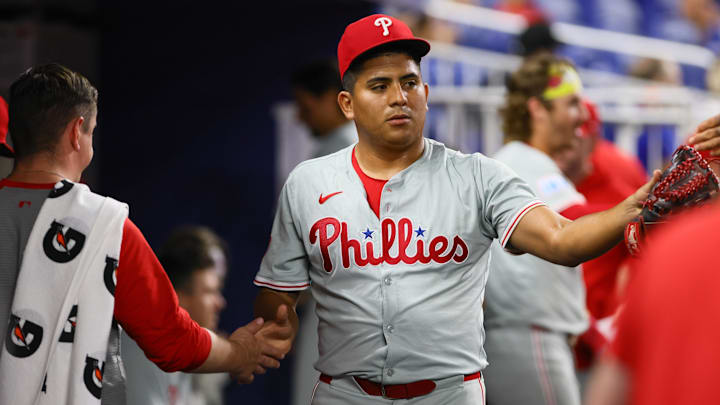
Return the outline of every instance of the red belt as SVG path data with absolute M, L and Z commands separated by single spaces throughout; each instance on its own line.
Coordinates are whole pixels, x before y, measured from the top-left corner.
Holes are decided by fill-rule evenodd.
M 436 387 L 436 383 L 431 380 L 422 380 L 404 384 L 382 385 L 363 378 L 353 377 L 366 394 L 373 396 L 382 396 L 391 399 L 406 399 L 426 395 L 432 392 Z M 464 381 L 467 381 L 481 378 L 481 372 L 478 372 L 464 376 Z M 321 374 L 319 380 L 325 383 L 330 384 L 333 378 L 325 374 Z

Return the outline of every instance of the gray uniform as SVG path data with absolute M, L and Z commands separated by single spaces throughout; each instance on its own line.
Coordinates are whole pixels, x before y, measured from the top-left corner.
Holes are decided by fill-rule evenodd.
M 127 376 L 126 386 L 128 404 L 139 405 L 185 405 L 194 404 L 191 400 L 192 388 L 191 375 L 179 372 L 169 373 L 163 371 L 148 359 L 134 340 L 123 334 L 121 341 L 121 353 Z
M 317 331 L 318 321 L 315 311 L 315 302 L 309 294 L 303 298 L 298 306 L 299 327 L 298 336 L 295 342 L 293 351 L 292 392 L 291 401 L 292 405 L 308 405 L 312 397 L 313 388 L 319 377 L 319 373 L 313 369 L 313 364 L 319 359 L 317 350 L 318 344 Z M 347 147 L 357 142 L 357 131 L 353 121 L 349 121 L 325 136 L 316 139 L 316 146 L 311 157 L 315 158 L 331 154 Z
M 36 189 L 9 187 L 0 186 L 0 343 L 4 342 L 8 320 L 23 253 L 37 216 L 45 200 L 50 193 L 50 189 Z
M 467 155 L 450 150 L 440 143 L 426 139 L 422 157 L 389 180 L 383 188 L 379 219 L 370 208 L 363 185 L 351 163 L 353 146 L 328 156 L 301 163 L 290 175 L 281 193 L 269 247 L 255 279 L 255 285 L 286 291 L 300 291 L 312 287 L 319 323 L 319 358 L 315 368 L 334 378 L 333 384 L 342 384 L 351 375 L 383 384 L 401 384 L 429 379 L 443 381 L 479 371 L 487 365 L 483 344 L 484 338 L 482 304 L 488 271 L 485 253 L 495 238 L 506 244 L 522 215 L 541 204 L 528 186 L 503 164 L 479 154 Z M 333 404 L 329 396 L 331 385 L 318 388 L 313 404 Z M 440 396 L 440 390 L 433 394 L 436 403 L 476 403 L 480 398 L 463 397 L 460 402 Z M 346 400 L 361 398 L 360 403 L 371 398 L 351 383 Z M 454 392 L 464 383 L 461 379 L 450 391 Z M 478 393 L 482 384 L 472 383 Z
M 557 265 L 531 255 L 516 256 L 505 252 L 499 244 L 492 244 L 490 265 L 491 273 L 487 287 L 486 313 L 487 353 L 491 364 L 486 373 L 490 404 L 579 404 L 579 393 L 575 379 L 572 352 L 567 339 L 569 335 L 579 335 L 587 328 L 588 322 L 585 306 L 585 293 L 582 273 L 579 267 L 571 268 Z M 522 142 L 511 142 L 503 147 L 494 157 L 517 172 L 549 207 L 558 213 L 575 204 L 585 204 L 585 199 L 563 175 L 555 163 L 544 153 Z

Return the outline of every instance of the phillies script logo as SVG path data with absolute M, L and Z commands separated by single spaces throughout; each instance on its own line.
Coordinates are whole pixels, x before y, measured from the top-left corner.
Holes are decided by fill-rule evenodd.
M 104 363 L 86 354 L 85 365 L 83 375 L 84 382 L 86 387 L 93 396 L 99 399 L 101 398 L 102 385 L 104 369 Z
M 384 219 L 381 224 L 382 243 L 379 256 L 375 255 L 374 246 L 371 241 L 366 241 L 364 253 L 359 240 L 348 238 L 348 226 L 346 222 L 340 222 L 337 218 L 328 217 L 319 220 L 311 227 L 309 238 L 311 244 L 319 243 L 323 261 L 323 268 L 330 273 L 334 267 L 330 257 L 329 247 L 339 239 L 342 255 L 342 264 L 345 269 L 350 268 L 350 250 L 353 249 L 353 261 L 357 266 L 376 265 L 383 263 L 394 265 L 400 263 L 413 264 L 417 262 L 425 264 L 432 262 L 443 263 L 453 260 L 458 263 L 463 262 L 468 256 L 468 247 L 460 236 L 454 236 L 451 244 L 449 239 L 442 235 L 434 237 L 426 246 L 424 240 L 418 238 L 416 245 L 416 251 L 413 256 L 409 256 L 407 251 L 412 239 L 413 227 L 411 220 L 407 218 L 400 219 L 396 224 L 394 220 L 389 218 Z M 397 245 L 399 253 L 394 258 L 391 254 L 390 250 Z
M 25 320 L 11 313 L 6 336 L 6 349 L 13 356 L 21 358 L 27 357 L 33 354 L 39 348 L 43 335 L 43 328 L 40 326 L 28 320 Z
M 67 226 L 67 231 L 63 231 L 64 225 L 53 220 L 49 230 L 46 233 L 43 240 L 43 247 L 46 254 L 51 260 L 60 263 L 65 263 L 70 261 L 76 257 L 81 251 L 85 241 L 85 235 Z
M 116 270 L 118 266 L 118 260 L 112 258 L 106 255 L 106 263 L 104 271 L 104 283 L 109 292 L 114 296 L 116 285 Z
M 72 343 L 74 339 L 74 337 L 77 320 L 78 305 L 74 305 L 71 310 L 66 321 L 64 328 L 60 336 L 59 342 Z

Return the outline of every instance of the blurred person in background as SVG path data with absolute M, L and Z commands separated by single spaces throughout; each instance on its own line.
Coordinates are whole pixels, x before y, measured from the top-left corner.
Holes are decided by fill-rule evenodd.
M 588 119 L 581 128 L 580 144 L 589 145 L 578 153 L 578 160 L 584 161 L 583 166 L 587 169 L 576 169 L 556 155 L 556 161 L 569 178 L 574 182 L 578 191 L 585 196 L 589 204 L 601 209 L 615 205 L 647 181 L 647 175 L 638 159 L 623 152 L 612 143 L 601 137 L 602 123 L 596 106 L 590 100 L 584 100 L 588 113 Z M 587 306 L 594 319 L 601 319 L 613 314 L 617 308 L 617 298 L 614 293 L 618 268 L 629 256 L 623 245 L 618 245 L 604 255 L 583 264 L 584 274 L 587 291 Z
M 357 138 L 356 129 L 352 121 L 348 120 L 341 111 L 337 101 L 337 95 L 342 89 L 337 63 L 332 60 L 322 60 L 307 65 L 297 70 L 291 78 L 299 119 L 308 126 L 316 142 L 316 147 L 309 158 L 316 158 L 336 152 L 356 142 Z M 313 368 L 318 358 L 317 326 L 318 320 L 315 310 L 315 302 L 308 292 L 301 294 L 297 309 L 300 331 L 290 358 L 293 365 L 291 385 L 292 389 L 291 402 L 296 405 L 307 405 L 311 398 L 313 389 L 320 373 Z
M 580 394 L 573 363 L 572 342 L 587 329 L 588 321 L 585 305 L 585 291 L 580 267 L 566 267 L 529 255 L 514 255 L 505 251 L 497 242 L 490 247 L 490 274 L 487 285 L 485 304 L 486 351 L 490 364 L 485 373 L 489 405 L 538 404 L 580 405 Z M 576 132 L 588 116 L 581 99 L 582 86 L 579 76 L 570 62 L 546 53 L 528 59 L 508 78 L 505 104 L 501 110 L 505 144 L 494 157 L 514 170 L 551 209 L 573 220 L 585 214 L 585 199 L 565 176 L 551 157 L 558 152 L 572 147 L 577 141 Z
M 720 347 L 717 343 L 720 338 L 720 328 L 714 326 L 720 313 L 720 300 L 716 290 L 718 279 L 717 266 L 706 255 L 716 247 L 720 225 L 720 211 L 717 201 L 703 207 L 683 213 L 659 229 L 639 261 L 635 261 L 621 312 L 618 317 L 616 334 L 592 375 L 585 396 L 585 405 L 644 405 L 663 403 L 708 404 L 717 402 L 716 379 L 720 371 Z M 720 114 L 700 124 L 687 142 L 710 161 L 711 168 L 717 172 L 720 153 Z M 673 367 L 667 366 L 669 352 Z
M 524 57 L 531 57 L 541 53 L 548 53 L 553 54 L 561 44 L 555 37 L 549 23 L 545 21 L 540 21 L 529 26 L 519 35 L 518 40 L 519 53 Z
M 337 102 L 337 95 L 342 89 L 339 72 L 336 63 L 330 60 L 322 60 L 304 66 L 292 73 L 291 82 L 299 120 L 307 126 L 314 138 L 316 145 L 312 154 L 313 158 L 327 155 L 335 152 L 357 141 L 357 136 L 355 128 L 351 121 L 347 120 L 340 109 Z
M 628 74 L 633 77 L 645 80 L 657 82 L 662 84 L 678 86 L 681 82 L 682 78 L 680 67 L 676 63 L 652 58 L 639 58 L 630 66 Z
M 217 332 L 219 314 L 226 304 L 225 300 L 221 292 L 227 270 L 227 247 L 225 242 L 209 228 L 196 226 L 187 226 L 175 229 L 159 251 L 158 257 L 166 272 L 177 294 L 179 305 L 202 327 Z M 223 405 L 222 391 L 229 378 L 224 374 L 211 374 L 195 375 L 178 372 L 174 373 L 166 373 L 149 361 L 141 349 L 132 339 L 124 336 L 122 340 L 122 356 L 127 372 L 128 403 L 136 405 Z
M 496 3 L 495 7 L 497 10 L 520 15 L 531 25 L 546 19 L 544 12 L 531 0 L 501 0 Z
M 457 39 L 457 32 L 455 27 L 452 23 L 420 13 L 403 13 L 397 17 L 407 23 L 409 27 L 421 37 L 426 38 L 430 41 L 436 41 L 446 43 L 454 43 Z
M 720 295 L 716 292 L 720 278 L 715 261 L 708 258 L 708 252 L 715 251 L 720 233 L 720 208 L 716 202 L 677 217 L 657 233 L 638 264 L 628 287 L 627 299 L 618 320 L 617 333 L 608 352 L 604 355 L 592 376 L 586 394 L 586 405 L 717 404 L 717 377 L 720 373 L 720 329 L 716 321 L 720 315 Z
M 552 157 L 567 177 L 575 184 L 576 188 L 586 199 L 588 204 L 598 210 L 606 209 L 615 205 L 647 181 L 647 176 L 643 167 L 636 157 L 628 155 L 601 136 L 602 125 L 596 105 L 585 98 L 584 103 L 588 113 L 588 118 L 580 129 L 581 133 L 575 148 L 564 150 Z M 596 355 L 605 349 L 610 333 L 612 323 L 619 304 L 622 287 L 627 276 L 627 260 L 631 259 L 624 244 L 619 244 L 603 255 L 582 264 L 583 273 L 586 290 L 586 303 L 590 316 L 590 325 L 587 331 L 580 336 L 575 347 L 575 356 L 581 390 L 584 388 L 588 370 L 593 366 Z
M 655 10 L 661 12 L 661 17 L 655 27 L 651 27 L 651 33 L 672 40 L 685 42 L 708 47 L 716 52 L 720 51 L 720 8 L 715 0 L 662 0 L 653 5 Z

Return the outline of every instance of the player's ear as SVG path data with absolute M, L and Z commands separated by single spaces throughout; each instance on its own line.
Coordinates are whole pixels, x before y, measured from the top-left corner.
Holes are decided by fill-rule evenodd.
M 531 119 L 538 119 L 547 116 L 547 110 L 541 101 L 536 97 L 530 97 L 527 102 L 527 106 Z
M 80 144 L 79 140 L 82 133 L 82 127 L 85 121 L 85 119 L 82 115 L 71 120 L 66 127 L 66 132 L 67 138 L 70 143 L 71 148 L 76 151 L 80 151 Z
M 340 108 L 345 116 L 349 120 L 353 120 L 354 118 L 353 102 L 351 93 L 343 89 L 338 95 L 337 100 Z

